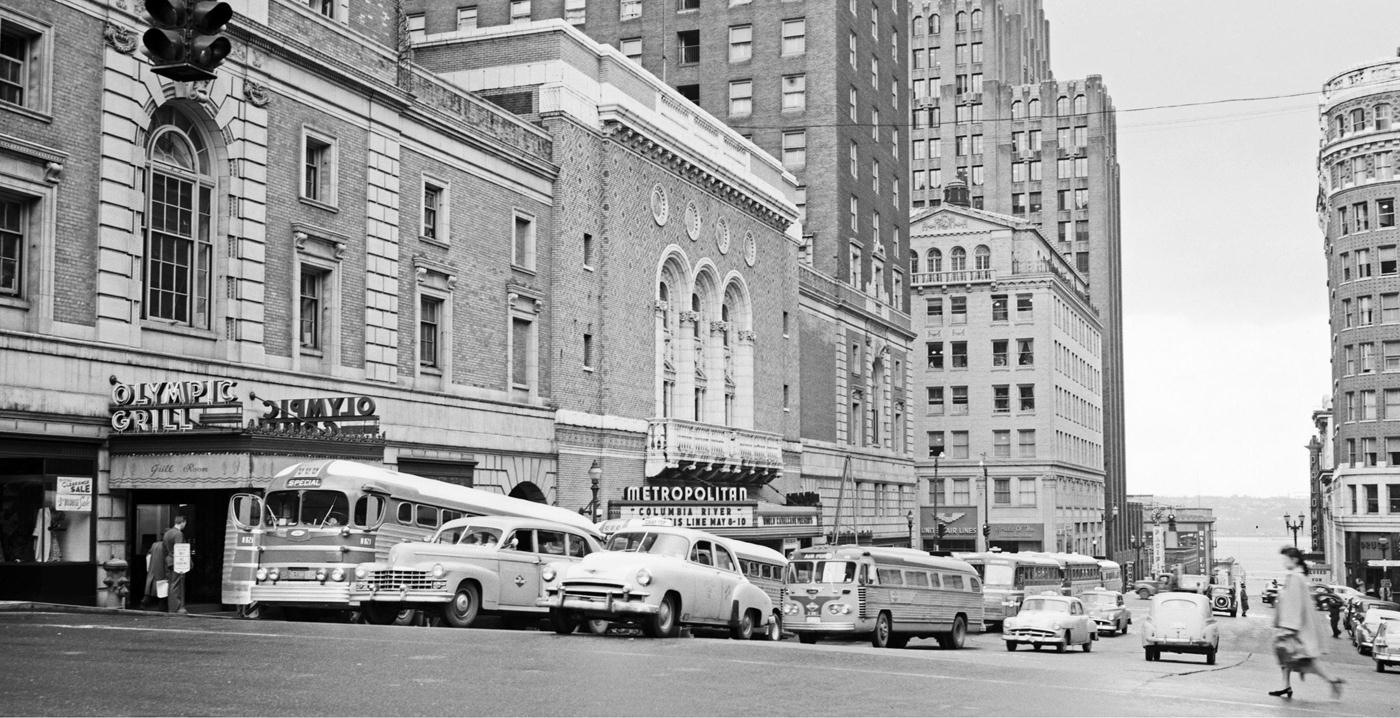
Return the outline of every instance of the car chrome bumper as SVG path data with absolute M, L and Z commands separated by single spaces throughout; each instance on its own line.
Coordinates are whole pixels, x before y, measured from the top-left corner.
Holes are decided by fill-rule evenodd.
M 536 606 L 548 608 L 558 608 L 568 611 L 575 611 L 592 616 L 600 616 L 654 615 L 659 612 L 661 606 L 648 603 L 642 598 L 627 598 L 610 594 L 605 596 L 556 593 L 536 601 Z
M 443 589 L 430 590 L 401 588 L 365 589 L 356 588 L 350 591 L 348 599 L 352 602 L 422 603 L 427 604 L 437 604 L 449 602 L 453 599 L 453 592 Z

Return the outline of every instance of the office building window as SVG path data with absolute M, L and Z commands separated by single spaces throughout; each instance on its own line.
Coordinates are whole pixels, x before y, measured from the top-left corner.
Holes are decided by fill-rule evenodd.
M 50 64 L 50 33 L 44 28 L 6 14 L 0 16 L 0 102 L 18 106 L 45 113 L 49 112 L 48 75 Z
M 797 56 L 805 53 L 805 18 L 800 18 L 783 20 L 781 27 L 781 55 L 785 57 Z
M 956 459 L 965 459 L 969 458 L 969 432 L 965 431 L 951 431 L 951 449 L 949 458 Z
M 1034 458 L 1036 455 L 1036 431 L 1023 429 L 1018 431 L 1019 449 L 1019 456 L 1022 458 Z
M 1378 484 L 1364 484 L 1365 504 L 1366 514 L 1375 514 L 1379 513 L 1379 507 Z
M 967 296 L 955 296 L 950 298 L 950 323 L 955 324 L 967 324 Z
M 931 431 L 927 433 L 927 440 L 929 453 L 929 457 L 941 456 L 944 452 L 945 446 L 945 439 L 944 432 L 940 431 Z
M 620 0 L 620 20 L 626 20 L 635 19 L 641 17 L 643 0 Z
M 926 345 L 927 359 L 928 367 L 932 369 L 944 369 L 944 363 L 943 342 L 928 342 Z
M 429 368 L 438 368 L 440 359 L 440 326 L 443 301 L 438 298 L 426 296 L 420 296 L 419 326 L 419 366 Z
M 472 30 L 478 28 L 478 7 L 476 5 L 457 8 L 457 22 L 456 27 L 458 31 Z
M 299 283 L 300 303 L 300 319 L 299 335 L 301 348 L 316 351 L 321 350 L 323 343 L 322 332 L 327 272 L 316 268 L 303 266 L 300 273 Z
M 335 142 L 331 138 L 315 134 L 308 130 L 304 130 L 302 193 L 303 198 L 334 206 L 336 197 L 335 184 Z
M 210 328 L 213 237 L 215 230 L 215 181 L 211 173 L 209 152 L 202 135 L 192 122 L 166 105 L 155 113 L 148 152 L 148 189 L 145 218 L 146 242 L 145 301 L 142 308 L 147 318 L 204 329 Z M 7 216 L 8 237 L 14 238 L 15 221 Z M 6 283 L 17 288 L 21 277 L 16 275 Z M 12 249 L 9 254 L 16 256 L 22 249 Z M 24 213 L 18 213 L 21 228 Z M 13 207 L 13 199 L 5 205 Z
M 942 416 L 945 411 L 945 393 L 943 387 L 940 386 L 936 387 L 926 387 L 927 411 L 928 415 Z
M 992 340 L 992 367 L 1004 367 L 1008 366 L 1008 350 L 1009 340 L 1002 339 L 998 340 Z
M 1033 478 L 1021 478 L 1019 481 L 1019 489 L 1018 504 L 1022 506 L 1035 506 L 1037 502 L 1036 480 Z
M 752 56 L 752 26 L 748 25 L 729 27 L 729 63 L 748 62 Z
M 969 412 L 969 394 L 967 386 L 954 386 L 950 388 L 951 394 L 950 414 L 957 416 L 966 416 Z
M 1005 294 L 991 294 L 992 308 L 992 321 L 996 322 L 1008 320 L 1008 296 Z
M 447 241 L 449 237 L 447 229 L 447 218 L 445 198 L 446 188 L 441 184 L 425 180 L 422 189 L 422 217 L 421 236 L 430 239 L 441 241 Z
M 1010 430 L 993 430 L 993 457 L 998 458 L 1009 458 L 1011 454 Z
M 1034 385 L 1019 385 L 1019 407 L 1021 412 L 1035 412 L 1035 389 Z
M 31 209 L 34 205 L 34 201 L 6 194 L 0 194 L 0 295 L 21 296 L 25 290 L 24 284 L 26 271 L 26 243 L 30 225 Z
M 752 80 L 739 80 L 729 82 L 729 116 L 749 116 L 752 112 Z
M 530 0 L 513 0 L 510 4 L 510 24 L 518 24 L 530 22 L 531 10 L 531 4 Z
M 586 4 L 587 0 L 565 0 L 564 6 L 565 14 L 565 20 L 570 23 L 576 25 L 580 25 L 585 24 L 586 18 Z
M 1018 353 L 1018 366 L 1023 367 L 1034 366 L 1034 339 L 1017 339 Z
M 677 32 L 678 56 L 678 62 L 683 65 L 697 64 L 700 60 L 700 34 L 698 30 Z
M 412 42 L 421 42 L 426 38 L 425 25 L 425 15 L 421 13 L 416 14 L 408 14 L 404 17 L 407 30 L 408 39 Z
M 782 160 L 785 168 L 791 170 L 800 170 L 806 167 L 806 134 L 805 130 L 785 131 L 782 136 Z
M 967 341 L 954 341 L 950 343 L 950 351 L 952 359 L 952 368 L 957 369 L 966 369 L 968 365 Z
M 966 506 L 971 503 L 970 479 L 952 479 L 952 505 L 961 506 Z
M 1034 302 L 1032 294 L 1017 294 L 1017 320 L 1022 322 L 1034 320 Z
M 512 263 L 516 266 L 528 270 L 534 270 L 536 258 L 536 226 L 535 219 L 531 216 L 516 212 L 514 216 L 513 228 L 513 252 Z
M 619 40 L 619 50 L 627 59 L 640 63 L 642 52 L 642 38 L 627 38 Z
M 1008 385 L 993 385 L 993 413 L 1000 414 L 1010 413 L 1010 394 Z
M 1001 505 L 1009 505 L 1011 501 L 1010 479 L 1002 478 L 993 478 L 994 494 L 994 503 Z

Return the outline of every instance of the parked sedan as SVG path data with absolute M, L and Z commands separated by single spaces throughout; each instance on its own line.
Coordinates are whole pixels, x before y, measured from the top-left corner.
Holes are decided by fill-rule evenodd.
M 730 540 L 698 530 L 657 526 L 621 530 L 609 537 L 604 551 L 587 555 L 579 563 L 558 569 L 553 565 L 545 567 L 542 578 L 546 584 L 546 595 L 538 604 L 549 609 L 556 632 L 570 634 L 580 622 L 597 620 L 636 623 L 650 637 L 674 637 L 682 624 L 715 628 L 728 628 L 732 637 L 747 640 L 756 631 L 766 631 L 776 615 L 769 595 L 746 579 Z
M 1219 642 L 1219 629 L 1213 614 L 1210 600 L 1205 596 L 1180 593 L 1167 593 L 1153 597 L 1147 618 L 1143 623 L 1141 633 L 1147 661 L 1159 661 L 1163 652 L 1204 654 L 1208 665 L 1215 665 Z
M 1081 595 L 1090 616 L 1095 622 L 1098 632 L 1102 633 L 1106 632 L 1112 635 L 1121 635 L 1127 633 L 1131 620 L 1130 613 L 1124 604 L 1123 595 L 1119 592 L 1103 589 L 1094 589 Z
M 1086 653 L 1091 651 L 1093 642 L 1097 639 L 1097 627 L 1079 598 L 1061 595 L 1056 591 L 1024 599 L 1019 611 L 1015 616 L 1005 619 L 1003 626 L 1003 636 L 1007 651 L 1013 651 L 1021 644 L 1031 645 L 1037 650 L 1044 645 L 1054 645 L 1058 652 L 1065 652 L 1071 645 L 1081 645 Z
M 1379 608 L 1394 611 L 1400 610 L 1400 604 L 1370 596 L 1361 596 L 1350 599 L 1345 607 L 1343 621 L 1344 628 L 1352 635 L 1354 645 L 1356 645 L 1356 631 L 1362 622 L 1364 617 L 1371 608 Z
M 1381 620 L 1372 643 L 1372 656 L 1375 662 L 1376 672 L 1385 672 L 1387 667 L 1400 665 L 1400 622 Z
M 1400 620 L 1400 610 L 1395 610 L 1374 606 L 1369 608 L 1362 619 L 1356 625 L 1352 633 L 1353 643 L 1360 655 L 1370 655 L 1372 651 L 1373 641 L 1382 622 L 1391 622 Z

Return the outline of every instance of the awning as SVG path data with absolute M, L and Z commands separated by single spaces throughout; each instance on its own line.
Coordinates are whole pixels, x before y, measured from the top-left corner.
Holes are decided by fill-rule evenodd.
M 110 489 L 220 489 L 265 488 L 275 474 L 288 466 L 312 458 L 304 456 L 269 456 L 240 452 L 224 453 L 111 454 L 111 472 L 109 484 Z

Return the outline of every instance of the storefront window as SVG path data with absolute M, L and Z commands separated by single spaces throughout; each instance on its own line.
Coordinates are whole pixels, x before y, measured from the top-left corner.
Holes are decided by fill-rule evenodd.
M 93 519 L 94 481 L 91 476 L 62 476 L 41 474 L 0 473 L 0 562 L 9 563 L 90 562 Z M 20 458 L 15 464 L 28 463 Z

